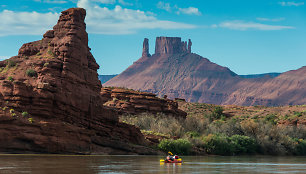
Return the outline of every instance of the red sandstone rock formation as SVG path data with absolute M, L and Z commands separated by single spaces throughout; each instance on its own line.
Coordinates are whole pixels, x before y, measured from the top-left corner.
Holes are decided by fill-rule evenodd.
M 141 145 L 145 143 L 144 139 L 138 128 L 118 122 L 118 115 L 115 111 L 102 107 L 103 99 L 100 94 L 101 86 L 97 72 L 99 66 L 90 52 L 88 45 L 88 36 L 86 30 L 86 26 L 84 22 L 86 11 L 80 8 L 73 8 L 62 12 L 57 24 L 51 30 L 46 32 L 41 40 L 25 44 L 20 48 L 18 56 L 13 57 L 0 63 L 0 104 L 1 108 L 0 117 L 0 152 L 30 152 L 63 153 L 100 153 L 104 154 L 115 153 L 151 153 L 152 151 L 141 146 L 131 145 L 134 144 Z M 30 115 L 22 117 L 21 113 L 26 111 Z
M 189 41 L 187 50 L 185 42 L 181 42 L 181 38 L 157 37 L 156 42 L 155 53 L 150 58 L 142 57 L 123 72 L 106 83 L 105 86 L 113 86 L 131 88 L 131 89 L 155 93 L 159 96 L 167 95 L 170 98 L 184 98 L 190 102 L 199 102 L 215 104 L 240 105 L 265 105 L 269 106 L 282 105 L 291 105 L 306 104 L 306 77 L 305 66 L 297 70 L 284 73 L 275 78 L 267 78 L 267 77 L 248 79 L 242 78 L 227 68 L 223 67 L 211 62 L 207 59 L 195 54 L 191 53 L 191 41 Z
M 172 100 L 166 99 L 157 98 L 155 94 L 144 92 L 139 92 L 131 90 L 126 89 L 114 88 L 102 88 L 101 94 L 105 102 L 104 106 L 105 105 L 109 107 L 116 108 L 120 113 L 137 114 L 147 112 L 155 114 L 158 113 L 164 113 L 164 114 L 180 118 L 186 118 L 187 113 L 179 109 L 178 108 L 178 103 Z
M 173 54 L 186 53 L 187 51 L 187 42 L 183 42 L 182 43 L 181 38 L 177 37 L 157 37 L 156 40 L 155 50 L 155 54 Z
M 149 39 L 145 38 L 143 44 L 142 58 L 143 57 L 150 57 L 151 55 L 149 53 L 149 45 L 148 40 Z

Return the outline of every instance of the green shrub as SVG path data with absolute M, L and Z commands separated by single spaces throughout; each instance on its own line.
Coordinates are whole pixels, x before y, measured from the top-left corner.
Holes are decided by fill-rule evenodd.
M 266 121 L 274 125 L 278 124 L 277 123 L 276 118 L 278 117 L 274 114 L 270 114 L 265 117 L 265 121 Z
M 214 120 L 221 119 L 221 118 L 223 115 L 223 111 L 224 111 L 223 107 L 219 106 L 216 106 L 212 112 L 212 113 L 208 115 L 209 119 Z
M 31 123 L 35 122 L 34 121 L 34 119 L 32 118 L 28 118 L 28 121 Z
M 234 153 L 237 154 L 255 153 L 257 150 L 258 146 L 255 139 L 251 138 L 247 136 L 237 135 L 232 135 L 234 136 L 230 137 L 230 140 L 233 145 L 234 149 Z
M 209 135 L 203 138 L 204 143 L 204 147 L 207 153 L 211 154 L 224 155 L 232 155 L 234 152 L 233 146 L 230 142 L 229 137 L 222 135 L 209 134 Z
M 190 131 L 186 133 L 187 136 L 191 138 L 196 137 L 200 137 L 200 134 L 198 132 Z
M 302 139 L 294 139 L 295 143 L 294 154 L 297 155 L 306 155 L 306 140 Z
M 161 113 L 159 113 L 155 115 L 148 113 L 143 113 L 136 116 L 128 115 L 124 115 L 120 117 L 120 121 L 122 122 L 124 121 L 125 123 L 134 125 L 138 127 L 142 130 L 152 131 L 157 133 L 168 134 L 172 136 L 177 136 L 181 137 L 183 134 L 183 127 L 180 120 L 175 118 L 175 117 L 165 115 Z
M 222 115 L 224 110 L 223 107 L 219 106 L 215 107 L 215 108 L 213 112 L 218 115 L 221 116 Z
M 48 67 L 49 63 L 44 63 L 43 67 Z
M 165 139 L 161 141 L 158 146 L 159 149 L 165 152 L 171 151 L 172 153 L 182 155 L 187 155 L 189 154 L 192 147 L 192 145 L 188 140 L 184 139 L 179 139 L 175 140 L 171 139 Z
M 189 116 L 182 122 L 182 126 L 184 129 L 184 131 L 189 132 L 195 132 L 199 134 L 201 134 L 205 133 L 209 123 L 210 123 L 209 119 L 205 118 L 201 117 L 203 116 L 196 117 L 198 116 Z
M 37 76 L 37 72 L 36 71 L 32 69 L 28 69 L 26 72 L 26 75 L 30 77 L 34 77 Z
M 14 80 L 14 78 L 10 76 L 8 78 L 9 81 L 13 82 Z
M 53 57 L 55 57 L 55 53 L 53 53 L 49 48 L 47 52 L 47 53 Z
M 230 137 L 224 135 L 216 134 L 211 134 L 203 138 L 204 143 L 204 147 L 207 153 L 221 155 L 234 155 L 250 153 L 255 153 L 257 150 L 258 144 L 257 146 L 256 140 L 246 136 L 236 135 L 234 135 Z
M 10 68 L 15 66 L 16 64 L 16 62 L 12 60 L 8 59 L 10 60 L 7 60 L 7 66 Z
M 302 112 L 300 112 L 294 111 L 294 115 L 298 117 L 301 117 L 302 116 Z
M 29 115 L 28 112 L 22 112 L 22 116 L 25 117 L 27 117 Z

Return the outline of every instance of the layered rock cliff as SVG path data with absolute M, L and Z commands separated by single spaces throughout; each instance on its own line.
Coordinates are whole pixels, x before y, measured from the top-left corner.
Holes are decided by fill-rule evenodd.
M 178 108 L 178 104 L 176 101 L 170 100 L 165 97 L 161 98 L 156 97 L 156 94 L 136 91 L 128 89 L 116 88 L 110 88 L 106 87 L 101 89 L 101 95 L 105 101 L 104 105 L 109 107 L 114 108 L 120 112 L 118 113 L 125 114 L 131 114 L 136 115 L 142 113 L 151 113 L 155 114 L 160 113 L 164 113 L 165 115 L 172 116 L 178 118 L 186 118 L 187 113 L 179 109 Z
M 305 67 L 300 68 L 299 70 L 286 72 L 276 77 L 261 77 L 248 79 L 240 77 L 229 69 L 218 65 L 198 55 L 191 52 L 192 41 L 182 43 L 181 38 L 161 37 L 157 37 L 156 40 L 155 54 L 150 57 L 142 57 L 123 72 L 106 83 L 105 86 L 113 86 L 131 88 L 131 89 L 155 93 L 160 96 L 166 95 L 170 98 L 184 98 L 188 101 L 193 102 L 199 102 L 215 104 L 256 105 L 265 105 L 269 106 L 286 105 L 292 105 L 305 104 L 306 92 L 305 88 L 306 84 Z
M 4 61 L 0 61 L 0 104 L 1 108 L 0 113 L 0 152 L 19 152 L 23 153 L 27 152 L 62 153 L 97 153 L 101 154 L 152 153 L 155 152 L 144 147 L 145 143 L 143 136 L 137 127 L 118 122 L 118 115 L 116 111 L 107 108 L 103 106 L 103 99 L 100 94 L 101 88 L 101 84 L 98 78 L 97 70 L 99 66 L 90 52 L 88 45 L 88 36 L 86 30 L 86 25 L 84 22 L 86 11 L 81 8 L 73 8 L 62 12 L 62 13 L 57 23 L 52 30 L 46 32 L 41 40 L 24 44 L 20 49 L 18 55 Z

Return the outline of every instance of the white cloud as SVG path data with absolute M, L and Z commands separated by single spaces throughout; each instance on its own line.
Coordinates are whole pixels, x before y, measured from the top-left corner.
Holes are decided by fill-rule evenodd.
M 76 6 L 87 9 L 86 24 L 87 22 L 87 30 L 89 33 L 102 34 L 130 34 L 135 33 L 139 30 L 144 29 L 192 29 L 197 27 L 196 25 L 164 20 L 157 19 L 155 15 L 150 12 L 146 12 L 138 10 L 123 8 L 120 6 L 116 6 L 112 9 L 105 7 L 100 7 L 91 2 L 93 0 L 79 0 Z M 44 13 L 32 12 L 18 12 L 7 10 L 3 10 L 5 11 L 0 12 L 0 36 L 15 35 L 41 35 L 48 30 L 52 29 L 52 28 L 56 23 L 60 14 L 55 12 Z
M 272 25 L 258 23 L 252 22 L 246 22 L 237 20 L 235 21 L 229 21 L 223 22 L 218 25 L 218 27 L 231 29 L 234 30 L 269 30 L 277 30 L 290 29 L 294 29 L 294 27 L 290 26 Z
M 133 4 L 134 3 L 130 3 L 123 0 L 118 0 L 118 4 L 119 3 L 125 6 L 132 6 Z
M 64 0 L 33 0 L 37 2 L 48 3 L 59 4 L 63 4 L 68 2 Z
M 255 18 L 259 21 L 264 21 L 273 22 L 277 22 L 285 20 L 285 18 L 263 18 L 257 17 L 259 18 Z
M 93 1 L 99 2 L 103 4 L 115 4 L 116 2 L 116 0 L 95 0 Z
M 157 3 L 157 8 L 165 10 L 169 12 L 171 11 L 171 7 L 170 3 L 167 3 L 160 1 Z
M 114 9 L 110 9 L 106 7 L 93 6 L 88 0 L 81 0 L 77 3 L 78 7 L 82 7 L 87 9 L 87 14 L 86 21 L 89 33 L 104 34 L 131 34 L 136 32 L 141 29 L 190 29 L 197 27 L 194 25 L 176 22 L 170 21 L 160 20 L 150 13 L 147 13 L 143 11 L 137 10 L 127 9 L 117 5 Z
M 0 36 L 11 35 L 40 35 L 51 28 L 57 21 L 59 14 L 57 13 L 53 13 L 49 12 L 49 13 L 28 12 L 16 12 L 7 10 L 3 10 L 5 11 L 0 12 L 0 20 L 1 18 L 0 27 Z
M 51 12 L 56 12 L 66 10 L 64 8 L 60 7 L 51 7 L 53 8 L 49 8 L 47 9 Z
M 293 2 L 295 1 L 287 2 L 283 1 L 278 3 L 282 6 L 300 6 L 304 5 L 304 2 Z
M 188 7 L 190 8 L 178 8 L 177 14 L 181 14 L 182 12 L 182 14 L 195 15 L 201 15 L 201 13 L 198 8 L 192 7 Z
M 218 25 L 217 24 L 213 24 L 209 27 L 214 28 L 218 28 Z
M 193 7 L 183 8 L 179 8 L 177 5 L 171 6 L 170 3 L 167 3 L 160 1 L 157 4 L 157 8 L 165 10 L 169 12 L 174 11 L 176 11 L 176 14 L 180 14 L 195 15 L 201 15 L 201 13 L 198 8 Z
M 0 61 L 4 60 L 9 58 L 11 56 L 0 56 Z

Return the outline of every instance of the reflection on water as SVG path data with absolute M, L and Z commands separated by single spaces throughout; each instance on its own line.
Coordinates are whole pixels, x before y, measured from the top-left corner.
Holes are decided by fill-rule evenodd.
M 168 164 L 160 163 L 159 160 L 163 158 L 159 156 L 74 156 L 52 155 L 0 155 L 0 173 L 10 174 L 17 173 L 50 174 L 63 174 L 67 173 L 80 174 L 98 174 L 107 173 L 111 174 L 118 173 L 172 173 L 225 173 L 302 173 L 306 173 L 306 157 L 282 157 L 260 156 L 249 156 L 227 157 L 218 156 L 186 157 L 182 157 L 184 163 L 180 164 Z

